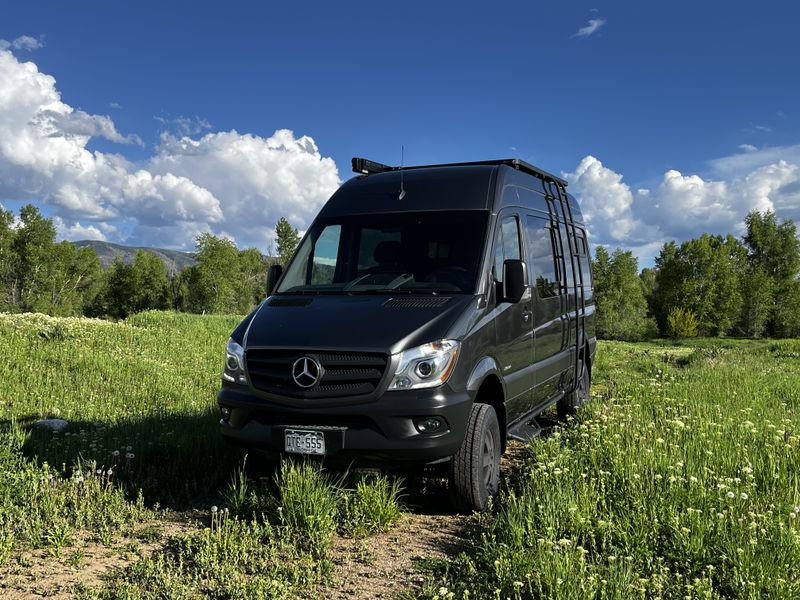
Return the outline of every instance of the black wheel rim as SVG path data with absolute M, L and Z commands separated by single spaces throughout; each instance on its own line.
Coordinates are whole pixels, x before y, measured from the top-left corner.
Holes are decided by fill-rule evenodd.
M 492 489 L 495 476 L 496 466 L 496 452 L 494 436 L 491 430 L 487 430 L 484 436 L 482 456 L 482 464 L 484 483 L 488 490 Z

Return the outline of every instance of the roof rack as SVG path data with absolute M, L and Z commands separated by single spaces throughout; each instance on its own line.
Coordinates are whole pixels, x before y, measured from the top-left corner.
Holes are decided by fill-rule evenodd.
M 396 171 L 410 169 L 430 168 L 456 166 L 489 166 L 506 165 L 537 177 L 545 181 L 551 181 L 566 187 L 569 183 L 565 180 L 522 160 L 514 158 L 482 161 L 409 166 L 404 168 L 385 165 L 365 158 L 352 157 L 352 168 L 353 172 L 367 175 L 377 173 Z

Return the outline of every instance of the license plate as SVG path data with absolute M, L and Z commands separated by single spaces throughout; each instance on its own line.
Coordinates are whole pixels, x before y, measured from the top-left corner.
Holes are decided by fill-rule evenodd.
M 285 451 L 291 453 L 325 455 L 325 443 L 323 431 L 312 431 L 287 429 L 285 432 Z

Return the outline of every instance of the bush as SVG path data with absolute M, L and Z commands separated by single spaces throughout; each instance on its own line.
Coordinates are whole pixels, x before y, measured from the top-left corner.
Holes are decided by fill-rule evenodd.
M 669 312 L 667 318 L 667 334 L 673 338 L 685 338 L 696 337 L 698 334 L 699 322 L 694 312 L 678 307 L 674 307 Z

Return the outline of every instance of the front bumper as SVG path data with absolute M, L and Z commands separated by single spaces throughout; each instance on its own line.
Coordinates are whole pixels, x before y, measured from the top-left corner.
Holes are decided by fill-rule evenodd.
M 387 392 L 373 401 L 360 404 L 343 404 L 333 400 L 326 406 L 315 400 L 313 408 L 298 400 L 292 404 L 278 403 L 253 395 L 249 389 L 225 382 L 217 396 L 218 404 L 230 411 L 229 418 L 220 420 L 221 433 L 230 441 L 277 457 L 284 452 L 284 430 L 289 429 L 318 430 L 324 432 L 326 445 L 325 460 L 329 462 L 386 467 L 391 466 L 435 463 L 456 453 L 464 438 L 474 393 L 466 391 L 455 392 L 447 385 L 431 390 L 401 391 Z M 430 434 L 419 433 L 414 421 L 424 417 L 439 417 L 445 420 L 445 430 Z

